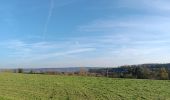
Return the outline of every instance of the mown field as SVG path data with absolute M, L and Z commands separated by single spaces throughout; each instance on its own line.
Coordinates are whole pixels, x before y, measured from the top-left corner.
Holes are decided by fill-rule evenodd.
M 0 100 L 140 100 L 144 99 L 151 100 L 169 100 L 170 98 L 170 81 L 156 80 L 152 80 L 120 79 L 92 77 L 70 76 L 66 76 L 44 75 L 22 74 L 4 73 L 0 73 Z

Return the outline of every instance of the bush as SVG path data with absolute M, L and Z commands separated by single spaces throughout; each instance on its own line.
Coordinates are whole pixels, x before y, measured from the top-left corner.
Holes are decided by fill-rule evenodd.
M 21 68 L 19 68 L 18 71 L 18 73 L 23 73 L 23 69 Z
M 167 70 L 165 68 L 161 68 L 159 74 L 160 79 L 163 80 L 168 80 L 169 78 L 169 76 Z

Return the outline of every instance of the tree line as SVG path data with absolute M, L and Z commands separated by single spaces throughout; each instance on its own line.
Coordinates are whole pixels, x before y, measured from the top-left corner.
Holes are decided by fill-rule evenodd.
M 170 64 L 145 64 L 141 65 L 136 65 L 126 66 L 122 66 L 115 68 L 97 68 L 86 70 L 86 69 L 82 67 L 79 71 L 73 72 L 61 72 L 53 71 L 37 72 L 33 70 L 31 70 L 28 72 L 26 73 L 30 74 L 40 74 L 57 75 L 68 75 L 73 76 L 71 75 L 82 76 L 90 76 L 101 77 L 118 78 L 124 78 L 141 79 L 153 79 L 166 80 L 170 79 Z M 23 69 L 20 68 L 16 70 L 13 72 L 20 73 L 25 73 L 23 70 Z
M 157 66 L 140 65 L 135 65 L 137 66 L 122 66 L 118 68 L 110 68 L 94 69 L 90 69 L 89 72 L 92 73 L 100 74 L 102 76 L 116 78 L 127 78 L 142 79 L 153 79 L 166 80 L 170 79 L 170 71 L 169 69 L 170 67 L 164 66 L 159 66 L 155 65 Z

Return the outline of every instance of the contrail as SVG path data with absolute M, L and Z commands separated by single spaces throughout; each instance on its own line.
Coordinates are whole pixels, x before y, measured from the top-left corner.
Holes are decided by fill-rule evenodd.
M 50 6 L 47 18 L 46 22 L 44 26 L 43 36 L 42 39 L 45 40 L 45 37 L 48 29 L 48 25 L 50 21 L 54 7 L 54 0 L 50 0 Z

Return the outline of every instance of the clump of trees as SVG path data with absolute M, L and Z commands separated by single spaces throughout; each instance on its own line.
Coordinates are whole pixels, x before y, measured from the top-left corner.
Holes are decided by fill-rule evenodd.
M 23 73 L 23 69 L 21 68 L 19 68 L 18 71 L 18 73 Z
M 41 74 L 54 75 L 59 75 L 76 76 L 87 76 L 102 77 L 119 78 L 125 78 L 142 79 L 153 79 L 168 80 L 170 76 L 170 70 L 169 72 L 168 68 L 162 67 L 151 68 L 147 66 L 121 66 L 123 67 L 115 68 L 109 68 L 93 69 L 89 69 L 88 72 L 85 68 L 81 67 L 79 71 L 75 72 L 59 72 L 53 71 L 41 72 Z M 36 74 L 35 72 L 31 71 L 30 70 L 30 74 Z
M 124 67 L 115 68 L 111 68 L 107 69 L 109 68 L 101 69 L 92 69 L 88 71 L 91 73 L 95 73 L 96 75 L 99 74 L 102 76 L 106 77 L 119 78 L 128 78 L 143 79 L 153 79 L 168 80 L 170 77 L 170 70 L 169 72 L 168 68 L 162 67 L 158 67 L 154 68 L 146 66 L 122 66 Z
M 82 67 L 81 67 L 79 71 L 75 72 L 63 72 L 51 71 L 39 72 L 35 72 L 32 70 L 29 71 L 28 74 L 41 74 L 54 75 L 58 75 L 79 76 L 87 76 L 102 77 L 119 78 L 125 78 L 142 79 L 153 79 L 166 80 L 170 79 L 170 65 L 166 66 L 167 65 L 159 65 L 155 64 L 157 65 L 137 65 L 127 66 L 123 66 L 116 68 L 106 68 L 94 69 L 90 69 L 88 70 Z M 25 73 L 21 67 L 14 72 L 21 73 Z
M 164 68 L 161 68 L 159 72 L 158 77 L 162 80 L 168 80 L 169 79 L 169 75 L 168 71 Z
M 72 75 L 81 76 L 89 76 L 89 74 L 87 70 L 85 68 L 81 67 L 79 71 L 73 72 L 66 72 L 52 71 L 47 71 L 49 70 L 45 71 L 38 71 L 32 70 L 25 72 L 22 71 L 22 73 L 33 74 L 39 74 L 52 75 L 61 75 L 74 76 Z M 19 68 L 17 72 L 20 73 L 21 73 L 20 70 Z

